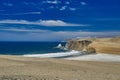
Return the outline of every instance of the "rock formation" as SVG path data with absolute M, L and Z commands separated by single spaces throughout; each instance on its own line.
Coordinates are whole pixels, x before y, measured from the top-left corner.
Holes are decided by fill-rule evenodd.
M 71 40 L 67 42 L 66 47 L 66 48 L 70 50 L 74 50 L 83 51 L 87 53 L 103 53 L 116 54 L 120 54 L 120 37 L 114 37 L 112 38 L 89 38 L 83 39 Z
M 62 44 L 57 44 L 59 45 L 55 48 L 63 48 Z

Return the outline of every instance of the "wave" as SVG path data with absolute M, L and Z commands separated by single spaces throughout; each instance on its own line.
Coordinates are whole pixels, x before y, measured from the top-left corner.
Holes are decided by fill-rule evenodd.
M 22 56 L 27 57 L 34 57 L 47 58 L 54 58 L 67 57 L 74 56 L 82 54 L 82 52 L 73 50 L 72 51 L 64 52 L 51 53 L 41 54 L 26 54 Z

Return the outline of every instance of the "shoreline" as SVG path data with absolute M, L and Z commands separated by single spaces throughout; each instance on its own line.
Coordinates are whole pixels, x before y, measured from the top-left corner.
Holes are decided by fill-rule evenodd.
M 120 55 L 112 54 L 103 53 L 89 54 L 81 54 L 76 52 L 76 54 L 74 53 L 67 54 L 66 53 L 62 54 L 61 52 L 59 56 L 58 52 L 56 55 L 55 53 L 51 54 L 36 54 L 22 55 L 0 55 L 0 57 L 13 57 L 20 58 L 18 57 L 25 58 L 32 58 L 47 59 L 58 59 L 69 60 L 84 61 L 88 61 L 103 62 L 120 62 Z M 63 55 L 65 54 L 66 54 L 67 55 Z

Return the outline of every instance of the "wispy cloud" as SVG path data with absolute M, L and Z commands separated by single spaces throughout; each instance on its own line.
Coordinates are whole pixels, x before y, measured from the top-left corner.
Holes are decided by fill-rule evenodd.
M 50 32 L 48 30 L 44 30 L 36 29 L 24 29 L 14 28 L 10 28 L 8 29 L 0 29 L 0 31 L 4 31 L 17 32 L 29 32 L 36 33 L 40 33 L 43 32 L 41 33 L 46 32 Z
M 58 9 L 61 11 L 68 10 L 72 11 L 76 11 L 77 9 L 78 8 L 69 7 L 65 5 L 66 6 L 62 6 L 62 7 Z
M 23 13 L 19 13 L 7 14 L 0 14 L 1 15 L 21 15 L 34 14 L 41 14 L 41 12 L 25 12 Z
M 65 4 L 69 5 L 71 3 L 68 1 L 66 1 Z
M 56 0 L 52 1 L 49 0 L 41 2 L 44 4 L 44 3 L 51 4 L 57 4 L 62 3 L 60 1 Z
M 23 2 L 23 4 L 28 5 L 36 6 L 37 4 L 33 2 Z
M 77 9 L 75 8 L 69 8 L 69 10 L 74 11 Z
M 0 40 L 7 39 L 9 38 L 9 40 L 19 40 L 34 41 L 36 40 L 41 41 L 54 41 L 58 40 L 59 41 L 69 39 L 81 38 L 86 37 L 103 37 L 108 36 L 106 37 L 111 36 L 118 36 L 120 33 L 119 31 L 112 31 L 106 32 L 106 31 L 104 32 L 100 31 L 102 32 L 98 32 L 82 31 L 52 31 L 48 30 L 32 29 L 17 29 L 11 28 L 13 29 L 2 29 L 2 31 L 0 31 Z M 17 34 L 15 33 L 11 33 L 11 31 L 14 32 L 21 32 Z M 23 34 L 20 33 L 25 33 Z
M 33 25 L 47 26 L 55 27 L 56 26 L 64 26 L 62 27 L 69 26 L 90 26 L 86 24 L 79 24 L 69 23 L 59 20 L 44 20 L 34 21 L 20 20 L 2 20 L 1 19 L 0 24 L 20 24 Z
M 35 29 L 19 28 L 4 28 L 6 29 L 2 28 L 4 29 L 0 29 L 0 31 L 4 31 L 17 32 L 21 32 L 34 33 L 43 33 L 44 34 L 45 33 L 47 35 L 52 35 L 50 34 L 55 35 L 61 36 L 72 37 L 77 37 L 75 38 L 80 37 L 93 37 L 106 36 L 112 36 L 119 35 L 120 33 L 119 31 L 103 31 L 99 32 L 85 31 L 78 31 L 80 30 L 76 31 L 53 31 L 49 30 Z
M 85 2 L 80 2 L 81 5 L 87 5 L 87 3 Z
M 59 9 L 62 11 L 66 9 L 67 7 L 68 6 L 63 6 Z
M 3 3 L 4 6 L 9 6 L 10 7 L 14 5 L 11 3 Z
M 103 31 L 99 32 L 85 31 L 58 31 L 60 32 L 55 32 L 55 34 L 59 34 L 63 35 L 67 37 L 75 37 L 73 38 L 77 37 L 75 38 L 80 37 L 98 37 L 102 36 L 100 37 L 108 36 L 112 36 L 119 35 L 120 33 L 119 31 Z

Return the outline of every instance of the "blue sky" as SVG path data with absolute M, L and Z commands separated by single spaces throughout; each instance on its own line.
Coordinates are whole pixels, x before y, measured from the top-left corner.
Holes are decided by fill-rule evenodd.
M 111 36 L 118 36 L 120 33 L 120 0 L 0 0 L 0 41 L 60 41 L 68 39 L 77 38 L 88 37 L 92 37 Z

